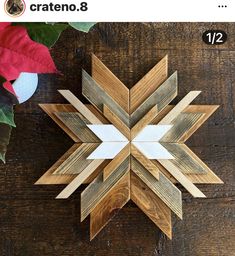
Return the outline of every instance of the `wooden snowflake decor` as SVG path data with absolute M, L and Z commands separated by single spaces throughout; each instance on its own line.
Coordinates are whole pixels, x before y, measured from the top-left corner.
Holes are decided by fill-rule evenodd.
M 44 104 L 40 105 L 47 114 L 74 140 L 75 144 L 38 180 L 36 184 L 68 184 L 56 198 L 60 199 L 66 199 L 83 183 L 90 183 L 81 194 L 81 222 L 90 214 L 90 238 L 93 239 L 119 210 L 131 199 L 168 237 L 172 238 L 171 217 L 172 211 L 182 220 L 182 193 L 174 184 L 179 183 L 194 197 L 206 197 L 194 184 L 199 183 L 223 183 L 185 144 L 185 141 L 211 116 L 218 106 L 212 105 L 189 105 L 199 95 L 201 91 L 191 91 L 175 106 L 169 104 L 177 95 L 177 71 L 168 78 L 168 60 L 166 56 L 156 65 L 134 86 L 130 90 L 93 54 L 92 59 L 92 78 L 84 69 L 82 76 L 82 94 L 88 99 L 91 104 L 85 105 L 69 90 L 63 90 L 59 91 L 70 104 Z

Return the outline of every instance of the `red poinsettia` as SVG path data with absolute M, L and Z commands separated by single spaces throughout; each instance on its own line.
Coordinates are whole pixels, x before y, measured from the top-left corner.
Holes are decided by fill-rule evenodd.
M 14 94 L 14 90 L 12 86 L 10 81 L 17 79 L 21 72 L 38 73 L 56 73 L 57 71 L 56 67 L 50 55 L 50 53 L 47 47 L 41 44 L 32 41 L 28 35 L 27 31 L 24 27 L 20 26 L 11 26 L 11 23 L 0 23 L 0 76 L 4 77 L 7 81 L 3 84 L 4 88 Z

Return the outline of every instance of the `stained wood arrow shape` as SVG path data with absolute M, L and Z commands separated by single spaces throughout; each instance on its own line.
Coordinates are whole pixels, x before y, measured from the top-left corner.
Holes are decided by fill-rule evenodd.
M 168 77 L 168 57 L 166 56 L 158 63 L 135 85 L 129 90 L 96 56 L 92 54 L 92 77 L 83 69 L 82 92 L 91 104 L 84 105 L 70 90 L 60 90 L 61 94 L 67 99 L 70 104 L 40 104 L 43 110 L 74 140 L 75 144 L 38 180 L 36 184 L 63 184 L 67 185 L 56 198 L 67 198 L 83 183 L 90 183 L 81 194 L 81 221 L 90 215 L 90 236 L 92 240 L 119 210 L 131 199 L 168 237 L 172 238 L 171 219 L 171 211 L 182 219 L 182 193 L 175 185 L 177 182 L 184 186 L 194 197 L 206 197 L 196 186 L 195 183 L 223 183 L 200 158 L 195 155 L 184 143 L 210 116 L 219 106 L 189 105 L 199 95 L 201 91 L 191 91 L 175 106 L 169 104 L 177 95 L 177 71 Z

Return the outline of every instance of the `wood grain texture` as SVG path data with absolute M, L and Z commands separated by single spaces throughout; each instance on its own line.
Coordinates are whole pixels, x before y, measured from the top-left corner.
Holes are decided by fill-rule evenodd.
M 197 197 L 202 198 L 206 197 L 188 178 L 183 174 L 182 174 L 181 170 L 177 169 L 179 168 L 169 160 L 165 159 L 161 160 L 159 159 L 158 161 L 162 164 L 172 176 L 186 189 L 193 197 Z
M 160 140 L 163 142 L 180 142 L 180 143 L 184 142 L 189 139 L 192 135 L 192 134 L 196 132 L 213 113 L 217 110 L 219 106 L 217 105 L 189 105 L 174 119 L 173 119 L 171 123 L 174 127 Z M 168 105 L 152 122 L 152 124 L 158 124 L 163 117 L 171 111 L 174 107 L 174 105 Z M 181 124 L 183 120 L 184 124 Z
M 86 166 L 92 162 L 92 160 L 86 158 L 100 145 L 97 143 L 82 143 L 80 146 L 80 144 L 76 147 L 75 145 L 75 150 L 70 154 L 68 156 L 54 171 L 53 174 L 57 175 L 72 174 L 78 174 L 82 172 L 86 167 Z
M 91 123 L 86 121 L 89 121 L 80 114 L 81 113 L 67 112 L 56 112 L 55 114 L 64 124 L 66 126 L 83 142 L 86 143 L 101 143 L 101 141 L 86 125 Z
M 112 98 L 128 113 L 129 113 L 129 89 L 111 72 L 93 53 L 92 56 L 92 76 L 95 81 L 99 84 L 108 95 Z
M 118 118 L 122 120 L 123 123 L 127 126 L 129 126 L 129 117 L 128 113 L 109 96 L 95 81 L 87 72 L 83 70 L 82 83 L 82 92 L 83 96 L 87 98 L 92 104 L 94 106 L 101 112 L 103 112 L 103 106 L 106 105 Z
M 123 148 L 119 153 L 120 154 L 117 154 L 115 158 L 111 160 L 109 164 L 106 166 L 105 167 L 103 171 L 103 176 L 104 182 L 117 168 L 130 154 L 130 146 L 129 144 Z
M 169 113 L 165 116 L 164 117 L 159 123 L 159 124 L 164 125 L 171 124 L 171 123 L 188 105 L 202 92 L 200 91 L 191 91 L 178 103 L 177 104 Z
M 125 125 L 119 117 L 115 114 L 105 105 L 103 107 L 103 113 L 106 118 L 127 138 L 130 139 L 130 131 L 129 127 Z
M 57 125 L 69 135 L 74 142 L 81 142 L 79 138 L 66 126 L 64 124 L 55 114 L 55 113 L 60 112 L 75 112 L 77 111 L 72 105 L 68 104 L 39 104 L 39 105 L 53 120 Z
M 153 92 L 167 79 L 168 75 L 168 56 L 166 55 L 163 59 L 156 64 L 147 74 L 130 89 L 130 113 L 133 113 Z
M 157 105 L 158 112 L 160 112 L 176 97 L 177 93 L 177 72 L 175 72 L 158 88 L 131 114 L 130 120 L 130 124 L 131 128 L 142 118 L 143 118 L 146 113 L 152 108 Z
M 100 201 L 117 182 L 118 180 L 130 170 L 130 166 L 129 159 L 128 157 L 126 160 L 122 162 L 110 176 L 109 178 L 104 181 L 103 180 L 102 174 L 101 174 L 91 183 L 89 185 L 82 193 L 81 196 L 81 221 L 82 221 L 91 213 L 94 208 Z
M 68 174 L 68 173 L 61 175 L 55 175 L 54 173 L 64 162 L 69 157 L 79 148 L 81 144 L 74 144 L 63 156 L 52 165 L 50 169 L 45 172 L 36 182 L 35 185 L 47 185 L 52 184 L 50 185 L 57 184 L 69 184 L 76 176 L 76 174 Z M 89 183 L 100 173 L 103 168 L 97 168 L 93 175 L 92 175 L 84 181 L 85 184 Z M 77 170 L 76 169 L 73 171 L 77 173 Z
M 159 197 L 154 194 L 150 188 L 137 176 L 132 172 L 131 173 L 131 199 L 149 218 L 162 230 L 164 234 L 166 234 L 168 238 L 172 239 L 171 213 L 171 212 L 170 208 L 166 206 Z
M 91 240 L 108 224 L 111 220 L 122 208 L 130 199 L 130 172 L 128 172 L 122 177 L 120 179 L 109 191 L 105 196 L 96 206 L 92 211 L 90 215 L 90 240 Z
M 170 124 L 174 126 L 160 139 L 160 142 L 169 142 L 167 143 L 181 142 L 181 138 L 186 134 L 187 134 L 190 129 L 198 124 L 199 120 L 203 118 L 204 114 L 205 113 L 193 113 L 181 112 Z
M 182 219 L 182 204 L 181 191 L 176 187 L 161 173 L 159 173 L 159 180 L 157 180 L 139 163 L 135 158 L 131 157 L 131 169 L 148 187 L 166 204 L 178 217 Z
M 78 174 L 76 178 L 74 178 L 72 182 L 67 185 L 59 194 L 56 198 L 57 199 L 66 199 L 91 175 L 93 174 L 98 167 L 102 164 L 104 160 L 96 159 L 98 160 L 93 160 L 85 167 L 83 171 Z
M 173 163 L 173 164 L 177 166 L 177 167 L 181 172 L 185 174 L 186 173 L 191 174 L 189 173 L 200 174 L 204 174 L 208 171 L 209 168 L 203 162 L 203 161 L 198 158 L 185 144 L 167 143 L 161 143 L 169 152 L 174 158 L 169 161 Z
M 58 90 L 68 102 L 73 105 L 76 110 L 80 113 L 93 124 L 102 124 L 102 122 L 83 104 L 71 91 L 67 90 Z
M 149 159 L 142 154 L 132 143 L 131 146 L 131 154 L 142 166 L 148 171 L 158 180 L 159 180 L 159 170 L 157 166 Z
M 131 130 L 131 140 L 132 140 L 137 136 L 139 132 L 153 121 L 153 120 L 158 114 L 159 113 L 157 105 L 156 105 L 148 111 L 144 117 L 139 120 Z

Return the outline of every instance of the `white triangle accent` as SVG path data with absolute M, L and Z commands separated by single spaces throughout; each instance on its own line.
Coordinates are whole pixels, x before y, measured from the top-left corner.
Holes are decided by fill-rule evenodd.
M 113 125 L 102 124 L 100 125 L 87 125 L 88 127 L 101 141 L 106 142 L 128 142 L 128 139 Z
M 171 129 L 173 125 L 147 125 L 133 140 L 133 142 L 157 142 Z
M 128 142 L 104 142 L 99 145 L 87 158 L 88 159 L 113 159 L 126 145 L 130 142 L 126 141 Z
M 149 159 L 174 159 L 174 158 L 160 143 L 156 142 L 132 142 L 134 146 L 135 146 Z

